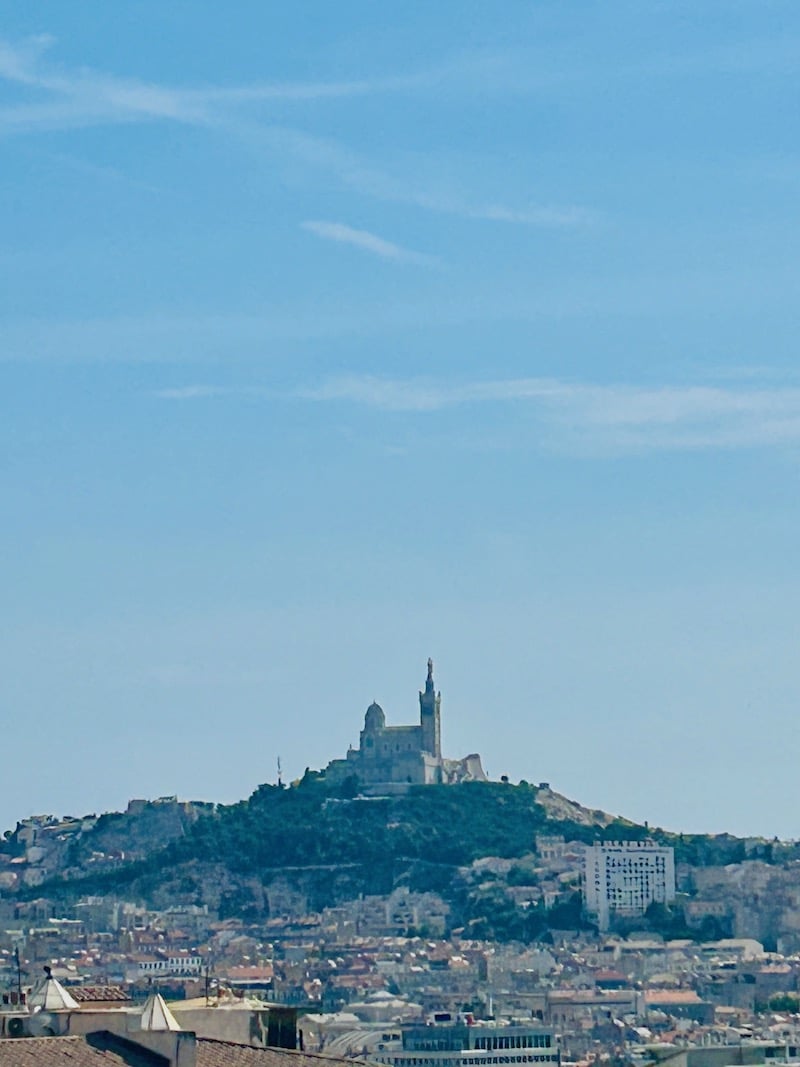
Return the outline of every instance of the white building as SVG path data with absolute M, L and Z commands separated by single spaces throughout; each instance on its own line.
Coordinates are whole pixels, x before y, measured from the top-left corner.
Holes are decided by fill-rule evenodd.
M 186 953 L 181 953 L 167 957 L 156 956 L 146 957 L 141 957 L 137 960 L 134 973 L 127 976 L 129 981 L 146 978 L 173 976 L 184 977 L 198 976 L 202 973 L 203 965 L 203 956 Z
M 652 902 L 667 904 L 675 899 L 674 849 L 663 847 L 651 840 L 625 842 L 608 842 L 586 847 L 584 857 L 584 898 L 587 912 L 596 917 L 600 930 L 607 930 L 612 916 L 631 917 L 642 916 Z
M 399 1037 L 377 1031 L 366 1058 L 372 1062 L 392 1067 L 492 1067 L 503 1064 L 535 1064 L 559 1067 L 561 1061 L 558 1040 L 553 1030 L 536 1024 L 483 1022 L 472 1018 L 471 1014 L 462 1015 L 456 1020 L 447 1012 L 435 1014 L 426 1024 L 403 1024 Z M 330 1053 L 330 1044 L 325 1051 Z

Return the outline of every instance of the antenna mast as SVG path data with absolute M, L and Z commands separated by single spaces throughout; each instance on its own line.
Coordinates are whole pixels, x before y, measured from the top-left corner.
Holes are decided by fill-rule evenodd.
M 18 944 L 14 950 L 14 960 L 16 969 L 17 989 L 18 1003 L 22 1005 L 22 970 Z

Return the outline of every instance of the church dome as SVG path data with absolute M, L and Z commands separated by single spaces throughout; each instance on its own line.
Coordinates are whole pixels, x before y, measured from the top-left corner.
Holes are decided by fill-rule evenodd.
M 384 712 L 380 705 L 375 702 L 373 702 L 366 711 L 365 720 L 365 730 L 375 730 L 384 729 L 386 720 Z

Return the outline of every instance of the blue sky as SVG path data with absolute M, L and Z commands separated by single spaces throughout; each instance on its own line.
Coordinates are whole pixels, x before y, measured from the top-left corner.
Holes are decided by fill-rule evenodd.
M 587 804 L 673 828 L 799 836 L 797 758 L 800 473 L 798 68 L 800 15 L 793 1 L 579 3 L 295 4 L 107 3 L 9 5 L 0 37 L 0 577 L 3 591 L 0 691 L 6 758 L 0 785 L 0 823 L 43 811 L 78 814 L 118 807 L 137 794 L 235 800 L 274 775 L 278 755 L 289 777 L 344 753 L 374 697 L 394 723 L 413 721 L 428 654 L 435 658 L 447 754 L 481 751 L 489 774 L 545 781 Z

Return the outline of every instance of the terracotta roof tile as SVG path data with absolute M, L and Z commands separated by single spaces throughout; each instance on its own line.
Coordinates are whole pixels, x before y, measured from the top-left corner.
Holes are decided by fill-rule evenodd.
M 119 1002 L 132 1000 L 130 996 L 120 985 L 103 985 L 101 986 L 69 986 L 68 991 L 78 1003 L 91 1002 Z
M 0 1067 L 115 1067 L 168 1067 L 168 1059 L 107 1032 L 102 1032 L 84 1036 L 6 1039 L 0 1039 Z
M 676 990 L 662 989 L 653 989 L 645 992 L 645 1000 L 647 1004 L 698 1004 L 702 1003 L 700 998 L 696 991 L 680 989 Z
M 276 1048 L 259 1048 L 220 1040 L 197 1037 L 197 1067 L 334 1067 L 345 1064 L 349 1067 L 359 1067 L 362 1061 Z

